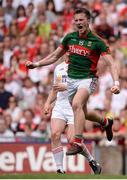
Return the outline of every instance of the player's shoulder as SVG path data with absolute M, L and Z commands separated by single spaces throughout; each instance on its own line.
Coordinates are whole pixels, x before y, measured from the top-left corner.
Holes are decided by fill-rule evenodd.
M 64 37 L 68 38 L 72 38 L 77 37 L 77 34 L 79 33 L 75 32 L 70 32 L 72 33 L 67 33 Z
M 67 66 L 69 65 L 64 62 L 63 62 L 59 64 L 55 67 L 55 71 L 62 70 Z
M 99 43 L 107 44 L 106 40 L 99 36 L 96 32 L 92 31 L 91 36 Z

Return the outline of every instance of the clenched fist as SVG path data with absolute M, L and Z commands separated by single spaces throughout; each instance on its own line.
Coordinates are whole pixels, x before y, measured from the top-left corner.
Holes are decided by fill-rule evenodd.
M 25 66 L 29 69 L 33 69 L 37 67 L 37 64 L 30 61 L 26 61 Z
M 120 87 L 116 85 L 115 85 L 111 88 L 111 92 L 115 94 L 119 94 L 120 92 Z

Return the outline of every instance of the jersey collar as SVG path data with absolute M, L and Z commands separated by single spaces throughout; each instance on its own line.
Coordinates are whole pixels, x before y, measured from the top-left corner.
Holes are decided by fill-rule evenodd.
M 91 30 L 90 29 L 86 36 L 85 34 L 81 36 L 79 36 L 79 32 L 77 32 L 79 37 L 79 38 L 86 39 L 92 34 Z

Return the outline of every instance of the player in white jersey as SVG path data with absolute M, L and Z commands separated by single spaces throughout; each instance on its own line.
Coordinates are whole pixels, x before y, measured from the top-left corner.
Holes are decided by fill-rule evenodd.
M 51 112 L 51 108 L 52 102 L 54 102 L 56 100 L 55 104 L 52 110 L 51 121 L 51 138 L 52 150 L 57 169 L 57 173 L 64 173 L 63 166 L 63 158 L 64 154 L 63 149 L 61 142 L 61 136 L 63 132 L 66 132 L 67 138 L 68 141 L 71 142 L 73 141 L 74 131 L 74 118 L 73 111 L 68 99 L 67 84 L 67 71 L 68 65 L 66 62 L 62 62 L 62 63 L 56 66 L 54 73 L 54 83 L 51 91 L 49 95 L 45 104 L 44 109 L 45 114 L 50 114 Z M 101 170 L 101 169 L 100 165 L 96 162 L 86 147 L 84 143 L 83 144 L 83 150 L 81 154 L 86 157 L 89 163 L 95 174 L 100 174 Z

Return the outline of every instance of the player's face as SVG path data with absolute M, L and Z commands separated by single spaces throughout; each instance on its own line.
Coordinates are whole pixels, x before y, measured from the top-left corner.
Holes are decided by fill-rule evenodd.
M 74 23 L 76 27 L 79 32 L 79 34 L 82 34 L 88 29 L 89 25 L 89 21 L 84 13 L 78 13 L 80 14 L 75 14 L 74 17 Z

